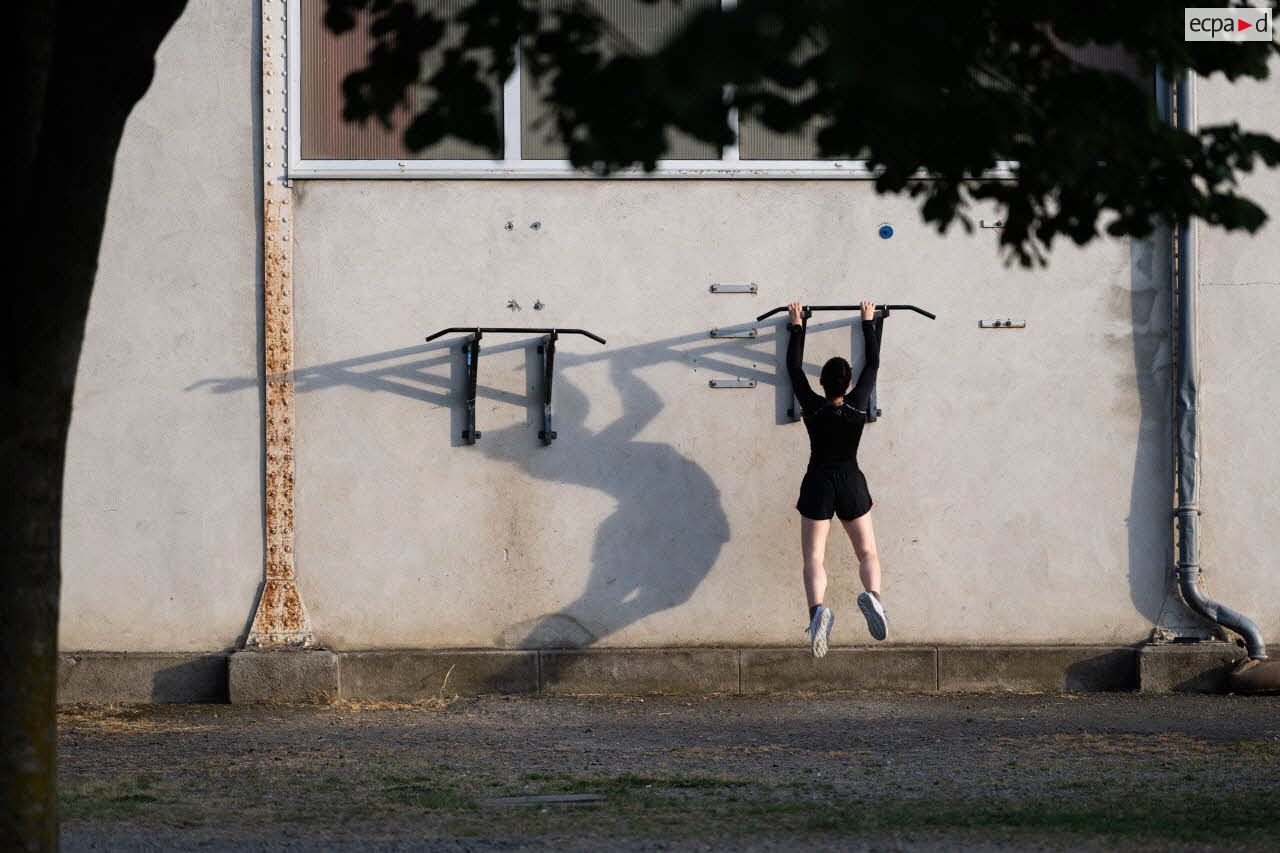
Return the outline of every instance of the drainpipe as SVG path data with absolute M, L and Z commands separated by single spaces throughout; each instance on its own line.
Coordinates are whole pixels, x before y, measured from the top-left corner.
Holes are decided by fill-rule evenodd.
M 1178 329 L 1176 407 L 1177 446 L 1175 463 L 1177 471 L 1178 578 L 1180 591 L 1185 601 L 1196 613 L 1244 638 L 1249 658 L 1253 661 L 1267 661 L 1265 644 L 1257 625 L 1246 616 L 1209 598 L 1201 588 L 1198 543 L 1198 474 L 1199 440 L 1197 429 L 1197 390 L 1196 311 L 1197 281 L 1194 230 L 1189 220 L 1182 220 L 1177 226 L 1177 261 Z M 1191 71 L 1184 71 L 1176 84 L 1178 129 L 1185 132 L 1194 132 L 1194 79 Z

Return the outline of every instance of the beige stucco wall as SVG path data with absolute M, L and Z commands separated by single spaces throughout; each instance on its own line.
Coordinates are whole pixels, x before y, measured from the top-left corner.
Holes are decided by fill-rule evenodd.
M 1271 221 L 1253 236 L 1198 226 L 1199 322 L 1202 458 L 1201 462 L 1202 560 L 1207 591 L 1215 598 L 1251 616 L 1272 645 L 1280 644 L 1280 572 L 1275 549 L 1280 538 L 1280 384 L 1280 225 L 1280 170 L 1262 170 L 1242 178 L 1240 190 L 1271 213 Z M 1280 59 L 1273 59 L 1269 81 L 1228 83 L 1221 75 L 1198 83 L 1198 121 L 1205 126 L 1239 121 L 1242 127 L 1280 137 Z
M 256 46 L 246 5 L 192 0 L 158 53 L 154 83 L 129 119 L 116 166 L 98 272 L 77 380 L 65 478 L 60 645 L 66 649 L 153 650 L 217 649 L 232 646 L 245 630 L 262 572 L 260 418 L 258 368 L 254 89 Z M 226 375 L 242 380 L 226 393 L 212 393 L 200 381 Z
M 940 317 L 895 316 L 887 323 L 879 390 L 884 417 L 866 430 L 861 458 L 873 492 L 886 589 L 897 642 L 1131 642 L 1144 638 L 1157 612 L 1168 553 L 1168 304 L 1159 262 L 1123 240 L 1058 250 L 1047 270 L 1003 266 L 991 230 L 941 237 L 920 223 L 910 201 L 878 197 L 862 182 L 320 182 L 300 183 L 297 202 L 298 556 L 303 589 L 320 637 L 336 646 L 476 646 L 588 642 L 604 645 L 766 644 L 795 642 L 805 622 L 794 498 L 808 450 L 802 425 L 781 422 L 786 402 L 774 323 L 754 341 L 708 339 L 712 327 L 740 324 L 792 298 L 818 304 L 870 299 L 921 304 Z M 608 347 L 569 337 L 561 344 L 555 397 L 559 440 L 549 449 L 537 442 L 535 337 L 487 337 L 480 364 L 479 445 L 461 447 L 461 337 L 422 345 L 422 336 L 446 325 L 578 325 L 608 337 Z M 857 578 L 844 534 L 831 538 L 829 602 L 849 617 Z M 823 316 L 829 331 L 810 333 L 810 365 L 852 348 L 849 319 Z M 711 295 L 716 281 L 758 283 L 759 296 Z M 1026 330 L 980 330 L 980 317 L 1025 318 Z M 709 390 L 709 378 L 758 378 L 753 390 Z M 876 236 L 882 220 L 897 229 L 891 241 Z

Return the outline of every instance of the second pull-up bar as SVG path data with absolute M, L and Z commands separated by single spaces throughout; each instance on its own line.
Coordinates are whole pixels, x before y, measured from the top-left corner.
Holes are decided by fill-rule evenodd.
M 876 305 L 876 311 L 881 317 L 888 316 L 892 310 L 909 310 L 923 315 L 931 319 L 936 319 L 936 315 L 914 305 L 900 304 Z M 817 311 L 860 311 L 861 305 L 805 305 L 805 311 L 809 313 Z M 787 306 L 780 306 L 757 316 L 756 321 L 762 321 L 773 315 L 789 310 Z

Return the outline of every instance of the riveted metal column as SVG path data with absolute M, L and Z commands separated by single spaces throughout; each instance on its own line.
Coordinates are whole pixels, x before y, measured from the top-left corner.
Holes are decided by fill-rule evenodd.
M 262 17 L 263 235 L 264 360 L 265 398 L 265 579 L 253 624 L 245 644 L 247 648 L 307 647 L 314 643 L 310 621 L 297 586 L 294 549 L 294 416 L 292 284 L 292 194 L 287 182 L 287 57 L 286 0 L 261 0 Z

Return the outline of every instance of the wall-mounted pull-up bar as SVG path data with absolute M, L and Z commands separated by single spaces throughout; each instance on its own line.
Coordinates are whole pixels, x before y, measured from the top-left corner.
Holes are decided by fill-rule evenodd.
M 874 318 L 879 332 L 884 319 L 894 310 L 909 310 L 936 320 L 936 315 L 914 305 L 902 304 L 887 304 L 875 306 Z M 807 329 L 807 320 L 815 311 L 861 311 L 861 305 L 803 305 L 802 320 Z M 874 422 L 880 414 L 877 398 L 877 389 L 873 386 L 868 406 L 867 421 Z M 779 306 L 756 317 L 757 323 L 769 317 L 788 310 L 788 306 Z M 789 418 L 794 421 L 800 420 L 800 408 L 794 399 L 787 411 Z
M 475 444 L 482 434 L 476 429 L 475 417 L 480 341 L 485 333 L 544 334 L 537 349 L 543 361 L 543 427 L 538 434 L 544 445 L 549 446 L 558 436 L 552 428 L 552 380 L 556 341 L 560 335 L 578 334 L 587 337 L 603 345 L 607 340 L 586 330 L 573 329 L 511 327 L 450 327 L 432 334 L 425 339 L 429 342 L 450 333 L 470 333 L 462 349 L 467 359 L 466 427 L 462 432 L 462 437 L 467 444 Z
M 891 304 L 887 305 L 877 305 L 875 310 L 878 320 L 888 316 L 892 310 L 909 310 L 923 315 L 931 319 L 936 319 L 936 315 L 932 313 L 913 305 L 899 304 Z M 862 307 L 858 305 L 813 305 L 804 307 L 807 314 L 818 311 L 859 311 Z M 756 317 L 757 322 L 762 321 L 773 315 L 789 310 L 787 306 L 780 306 Z

